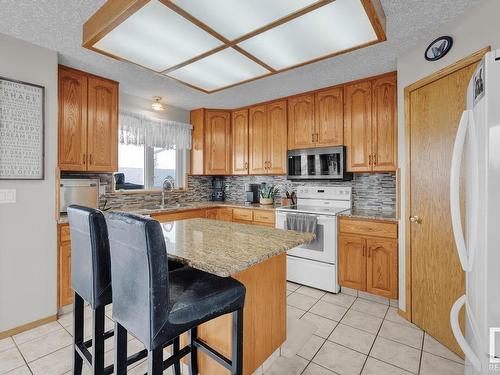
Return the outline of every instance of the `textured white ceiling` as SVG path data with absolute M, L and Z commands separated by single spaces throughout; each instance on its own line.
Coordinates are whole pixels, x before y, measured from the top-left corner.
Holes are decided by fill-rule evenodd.
M 454 18 L 466 9 L 483 0 L 381 0 L 387 17 L 387 31 L 388 41 L 360 50 L 305 66 L 212 94 L 206 94 L 183 85 L 167 77 L 162 76 L 131 64 L 118 61 L 85 49 L 81 47 L 82 25 L 105 1 L 99 0 L 0 0 L 0 33 L 10 35 L 59 52 L 61 63 L 113 79 L 120 82 L 122 91 L 144 98 L 150 98 L 156 95 L 162 96 L 165 103 L 182 108 L 189 109 L 200 107 L 225 108 L 233 108 L 268 100 L 390 71 L 396 70 L 396 57 L 423 39 L 428 37 L 442 24 Z

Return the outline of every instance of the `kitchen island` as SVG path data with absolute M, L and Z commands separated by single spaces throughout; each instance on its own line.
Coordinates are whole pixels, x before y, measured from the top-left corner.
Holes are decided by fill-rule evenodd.
M 191 219 L 161 223 L 169 257 L 195 268 L 224 277 L 231 276 L 243 283 L 246 288 L 244 315 L 243 374 L 250 375 L 286 341 L 286 251 L 299 245 L 310 242 L 314 239 L 314 234 L 288 231 L 264 227 L 205 219 Z M 230 357 L 232 339 L 231 334 L 232 318 L 230 314 L 215 319 L 200 326 L 198 333 L 200 338 L 225 356 Z M 203 353 L 199 353 L 199 374 L 206 375 L 229 374 L 229 372 Z

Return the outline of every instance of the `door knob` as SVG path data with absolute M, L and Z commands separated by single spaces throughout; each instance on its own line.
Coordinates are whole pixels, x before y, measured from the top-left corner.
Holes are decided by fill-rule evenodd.
M 409 222 L 420 224 L 422 223 L 422 218 L 421 218 L 418 216 L 410 216 L 409 220 L 411 221 Z

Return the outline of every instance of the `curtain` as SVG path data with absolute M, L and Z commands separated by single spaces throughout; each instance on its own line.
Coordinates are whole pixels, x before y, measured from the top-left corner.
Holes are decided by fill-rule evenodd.
M 143 145 L 151 147 L 155 147 L 167 149 L 186 150 L 191 149 L 191 140 L 192 125 L 170 120 L 152 118 L 139 114 L 124 111 L 120 111 L 119 122 L 119 140 L 121 144 Z

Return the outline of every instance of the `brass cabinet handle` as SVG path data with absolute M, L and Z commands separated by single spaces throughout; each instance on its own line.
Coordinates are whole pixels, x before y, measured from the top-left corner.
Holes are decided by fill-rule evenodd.
M 371 257 L 371 248 L 368 248 L 368 257 Z
M 418 224 L 421 224 L 422 222 L 422 218 L 418 216 L 410 216 L 409 218 L 410 222 Z
M 83 163 L 85 166 L 86 162 L 86 155 L 84 152 L 82 156 Z
M 93 164 L 92 163 L 92 154 L 89 154 L 89 165 Z
M 372 156 L 370 153 L 369 158 L 369 164 L 371 167 L 372 163 Z
M 271 161 L 268 161 L 269 167 L 270 169 L 272 166 L 272 165 Z
M 248 162 L 245 162 L 244 165 L 244 169 L 247 170 L 248 170 Z
M 316 142 L 319 142 L 319 133 L 316 133 Z
M 377 156 L 375 153 L 373 156 L 373 164 L 376 165 L 377 165 Z

